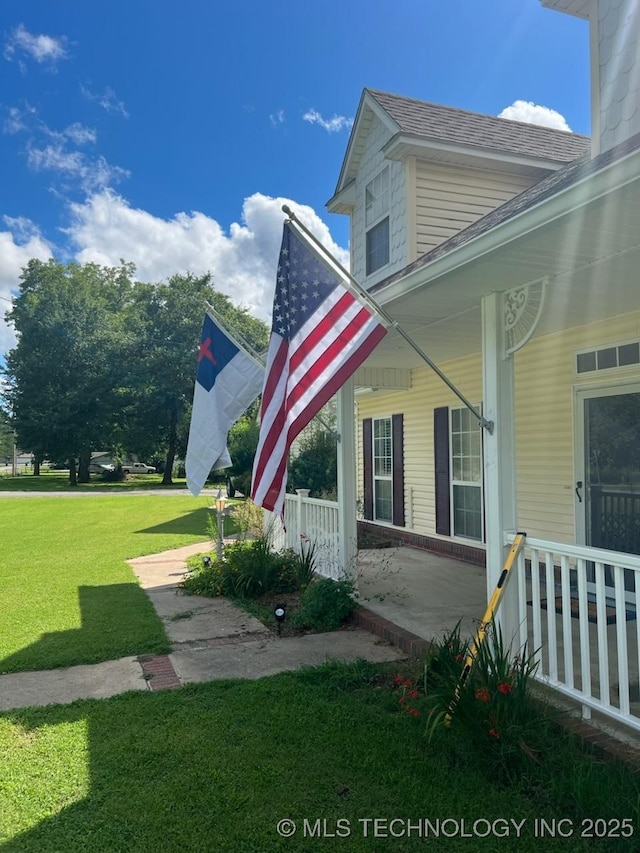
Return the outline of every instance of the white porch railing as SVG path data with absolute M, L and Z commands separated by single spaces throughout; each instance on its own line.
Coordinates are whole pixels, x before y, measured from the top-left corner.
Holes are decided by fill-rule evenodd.
M 636 615 L 640 592 L 640 557 L 600 549 L 527 538 L 525 550 L 518 557 L 519 640 L 538 664 L 536 678 L 582 705 L 583 716 L 589 717 L 593 708 L 640 731 L 640 622 Z M 506 542 L 511 545 L 514 536 L 506 536 Z
M 340 556 L 338 521 L 338 506 L 337 502 L 309 498 L 309 490 L 299 489 L 296 495 L 287 494 L 285 500 L 286 532 L 283 527 L 279 517 L 269 512 L 265 512 L 265 529 L 270 531 L 274 550 L 292 549 L 299 553 L 303 539 L 308 540 L 308 545 L 315 546 L 316 571 L 323 576 L 339 579 L 345 575 Z

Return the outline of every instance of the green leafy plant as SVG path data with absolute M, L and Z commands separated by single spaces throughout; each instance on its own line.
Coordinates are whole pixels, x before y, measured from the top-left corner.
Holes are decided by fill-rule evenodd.
M 348 616 L 356 607 L 354 582 L 349 579 L 334 580 L 330 578 L 322 578 L 308 585 L 301 596 L 300 609 L 297 619 L 300 626 L 326 631 L 337 630 Z
M 316 543 L 311 541 L 305 534 L 301 534 L 301 539 L 300 552 L 297 556 L 297 580 L 298 588 L 303 589 L 307 587 L 314 579 L 316 574 L 317 554 L 317 548 Z
M 232 506 L 230 512 L 238 528 L 241 538 L 249 538 L 263 535 L 265 533 L 263 520 L 264 516 L 264 510 L 248 498 L 241 502 Z
M 189 594 L 212 596 L 225 596 L 235 598 L 255 598 L 268 592 L 285 593 L 294 590 L 297 584 L 298 564 L 297 556 L 291 552 L 278 553 L 271 550 L 269 537 L 264 536 L 248 541 L 240 541 L 226 547 L 223 560 L 218 560 L 208 554 L 206 561 L 201 557 L 192 558 L 188 563 L 189 573 L 182 584 L 182 589 Z
M 475 752 L 490 758 L 493 770 L 514 778 L 530 763 L 540 760 L 541 751 L 548 748 L 549 719 L 540 709 L 531 696 L 530 683 L 536 667 L 532 656 L 525 651 L 515 656 L 505 647 L 499 626 L 492 622 L 485 640 L 478 648 L 466 681 L 461 678 L 470 650 L 470 642 L 461 637 L 459 625 L 440 640 L 433 642 L 426 660 L 421 680 L 403 678 L 398 680 L 399 702 L 412 716 L 426 718 L 425 731 L 430 740 L 441 730 L 448 730 L 458 735 L 458 743 L 473 743 Z

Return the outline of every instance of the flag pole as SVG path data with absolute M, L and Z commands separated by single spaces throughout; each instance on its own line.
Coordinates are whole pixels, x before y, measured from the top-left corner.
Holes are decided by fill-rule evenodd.
M 208 301 L 205 301 L 206 308 L 212 319 L 230 338 L 235 343 L 244 350 L 246 354 L 256 361 L 262 366 L 265 364 L 264 359 L 237 331 L 236 329 L 228 324 Z
M 396 330 L 405 341 L 431 368 L 474 416 L 478 421 L 479 426 L 487 430 L 489 434 L 493 434 L 494 422 L 486 419 L 481 414 L 448 378 L 432 360 L 399 325 L 370 295 L 348 271 L 339 263 L 314 235 L 297 217 L 288 205 L 283 205 L 282 209 L 296 227 L 304 233 L 323 254 L 346 278 L 361 300 L 375 312 L 384 322 L 387 326 Z

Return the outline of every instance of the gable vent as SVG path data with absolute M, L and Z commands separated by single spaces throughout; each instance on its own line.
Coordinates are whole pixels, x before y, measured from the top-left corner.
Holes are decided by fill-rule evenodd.
M 578 353 L 576 357 L 576 370 L 578 374 L 624 367 L 631 365 L 640 364 L 640 342 L 634 342 L 599 349 L 587 352 Z

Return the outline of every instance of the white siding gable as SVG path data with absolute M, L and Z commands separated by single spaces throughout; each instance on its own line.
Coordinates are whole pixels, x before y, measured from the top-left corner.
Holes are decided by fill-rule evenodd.
M 356 202 L 352 226 L 353 249 L 352 254 L 352 273 L 359 282 L 368 288 L 392 273 L 403 268 L 409 262 L 407 250 L 407 207 L 405 169 L 404 164 L 385 159 L 381 150 L 391 137 L 391 133 L 376 116 L 373 120 L 356 180 Z M 365 253 L 366 244 L 365 213 L 365 192 L 367 184 L 375 178 L 386 166 L 389 170 L 390 207 L 390 234 L 389 263 L 366 278 Z

